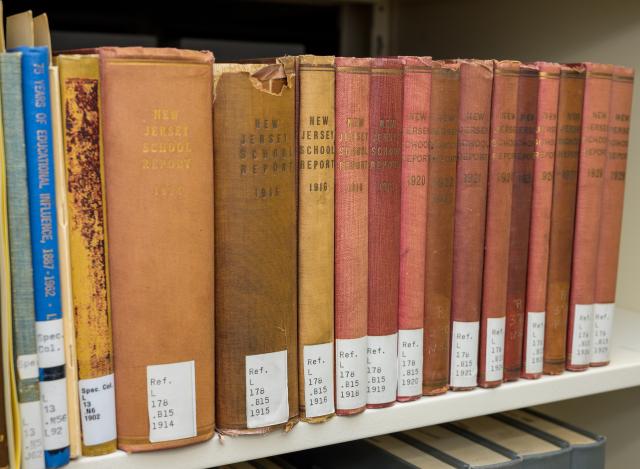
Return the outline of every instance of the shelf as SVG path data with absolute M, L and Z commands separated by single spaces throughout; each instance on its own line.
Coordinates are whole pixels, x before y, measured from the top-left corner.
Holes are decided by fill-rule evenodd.
M 316 425 L 300 423 L 288 434 L 280 432 L 261 436 L 227 437 L 216 437 L 208 442 L 180 449 L 128 455 L 120 451 L 106 456 L 81 458 L 71 463 L 70 468 L 113 469 L 121 468 L 144 469 L 181 468 L 185 469 L 204 468 L 322 446 L 466 418 L 605 392 L 640 385 L 640 343 L 637 339 L 637 333 L 640 329 L 640 313 L 617 309 L 616 313 L 611 364 L 607 367 L 593 368 L 585 372 L 575 373 L 566 372 L 559 376 L 542 378 L 534 381 L 523 380 L 505 384 L 492 390 L 478 389 L 468 392 L 450 392 L 441 396 L 425 398 L 409 403 L 398 403 L 390 408 L 366 411 L 362 414 L 351 417 L 336 417 L 325 423 Z

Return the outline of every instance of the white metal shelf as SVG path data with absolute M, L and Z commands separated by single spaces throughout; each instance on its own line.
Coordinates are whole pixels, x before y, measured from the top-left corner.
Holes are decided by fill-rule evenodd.
M 407 403 L 398 403 L 391 408 L 368 410 L 358 416 L 336 417 L 323 424 L 298 423 L 288 434 L 280 432 L 259 436 L 227 437 L 216 437 L 211 441 L 179 449 L 135 454 L 127 454 L 120 451 L 106 456 L 81 458 L 71 463 L 70 469 L 145 469 L 180 468 L 187 469 L 204 468 L 322 446 L 482 415 L 605 392 L 640 385 L 640 341 L 636 338 L 640 328 L 640 313 L 617 309 L 616 313 L 611 365 L 577 373 L 566 372 L 560 376 L 544 377 L 538 380 L 521 380 L 488 390 L 478 389 L 467 392 L 450 392 L 440 396 L 426 397 Z

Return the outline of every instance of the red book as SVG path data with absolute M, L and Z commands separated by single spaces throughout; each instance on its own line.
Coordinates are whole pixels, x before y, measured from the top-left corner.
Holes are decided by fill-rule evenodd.
M 455 214 L 453 276 L 451 320 L 451 359 L 450 386 L 452 390 L 468 390 L 477 386 L 479 330 L 482 299 L 482 277 L 486 212 L 486 203 L 493 73 L 493 61 L 460 60 L 460 100 L 457 147 L 458 151 Z
M 367 408 L 387 407 L 396 401 L 397 379 L 398 292 L 400 260 L 400 220 L 401 198 L 403 84 L 403 64 L 400 58 L 377 58 L 372 60 L 371 68 L 369 109 L 370 115 L 369 137 L 368 248 L 368 323 L 367 356 L 368 377 L 367 386 Z
M 434 61 L 432 72 L 430 136 L 430 150 L 428 174 L 427 216 L 425 290 L 424 341 L 423 374 L 423 395 L 431 395 L 440 394 L 448 390 L 450 349 L 450 316 L 453 263 L 453 241 L 457 148 L 457 135 L 459 100 L 459 64 Z
M 368 277 L 368 183 L 369 127 L 369 83 L 370 59 L 343 58 L 337 57 L 335 61 L 336 67 L 335 102 L 336 133 L 335 176 L 335 326 L 336 348 L 336 414 L 341 415 L 355 414 L 365 410 L 367 395 L 367 299 Z
M 526 296 L 522 359 L 522 378 L 537 378 L 541 376 L 543 369 L 544 336 L 546 313 L 547 274 L 549 261 L 549 248 L 553 182 L 560 76 L 560 65 L 551 63 L 537 62 L 539 73 L 537 88 L 537 106 L 535 144 L 535 155 L 533 163 L 532 193 L 527 272 Z
M 584 63 L 586 74 L 584 93 L 583 116 L 580 148 L 575 220 L 574 243 L 567 338 L 567 370 L 580 371 L 588 369 L 591 359 L 591 346 L 596 280 L 596 273 L 602 201 L 602 192 L 607 151 L 609 112 L 613 66 L 600 64 Z
M 431 59 L 427 57 L 404 57 L 404 80 L 402 120 L 403 124 L 402 141 L 402 174 L 400 222 L 400 258 L 398 332 L 398 384 L 397 397 L 398 401 L 407 401 L 419 398 L 422 394 L 423 330 L 424 312 L 424 281 L 426 237 L 427 171 L 428 167 L 431 76 Z
M 516 126 L 516 142 L 513 175 L 511 218 L 509 245 L 509 265 L 507 287 L 506 321 L 504 363 L 504 381 L 515 381 L 520 377 L 522 357 L 528 253 L 534 156 L 536 139 L 538 84 L 538 70 L 536 65 L 522 65 L 519 69 Z
M 487 205 L 487 219 L 485 233 L 485 251 L 483 275 L 483 297 L 480 342 L 480 355 L 478 377 L 479 385 L 485 387 L 496 387 L 503 381 L 504 348 L 508 270 L 513 170 L 515 147 L 519 68 L 521 63 L 515 61 L 496 61 L 494 67 L 494 74 L 491 125 L 491 137 Z
M 600 233 L 596 275 L 593 340 L 591 358 L 591 366 L 601 366 L 609 363 L 609 347 L 615 304 L 616 284 L 625 182 L 634 73 L 632 69 L 624 67 L 614 67 L 609 118 L 607 157 L 605 168 L 600 225 Z

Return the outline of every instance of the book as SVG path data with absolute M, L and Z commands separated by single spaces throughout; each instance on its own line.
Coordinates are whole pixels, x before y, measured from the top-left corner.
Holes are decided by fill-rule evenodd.
M 448 389 L 449 377 L 451 291 L 452 287 L 453 255 L 453 238 L 456 182 L 457 136 L 459 101 L 460 97 L 459 88 L 460 66 L 456 63 L 445 63 L 441 61 L 433 61 L 430 101 L 430 148 L 427 187 L 428 194 L 427 199 L 426 264 L 424 278 L 425 288 L 424 335 L 423 379 L 423 395 L 441 394 Z
M 300 414 L 302 419 L 311 422 L 323 422 L 335 412 L 334 397 L 334 220 L 335 76 L 334 57 L 304 55 L 297 58 L 298 167 L 299 171 L 298 204 L 298 362 Z
M 26 161 L 22 95 L 21 52 L 2 52 L 0 56 L 0 87 L 2 98 L 2 114 L 4 138 L 8 225 L 14 355 L 12 356 L 17 384 L 16 395 L 18 403 L 13 413 L 17 424 L 16 441 L 16 453 L 22 468 L 29 469 L 44 469 L 44 450 L 42 438 L 42 423 L 38 377 L 38 366 L 35 327 L 33 280 L 33 269 L 31 259 L 31 241 L 30 236 Z
M 513 381 L 519 379 L 521 373 L 525 312 L 525 300 L 527 281 L 527 269 L 533 177 L 533 169 L 536 138 L 539 72 L 537 66 L 521 64 L 518 79 L 517 107 L 515 123 L 515 150 L 513 168 L 511 219 L 509 241 L 505 335 L 504 366 L 504 381 Z
M 536 62 L 539 72 L 537 95 L 536 134 L 535 149 L 533 164 L 530 227 L 527 269 L 524 330 L 523 335 L 522 366 L 522 378 L 537 378 L 541 376 L 543 369 L 544 338 L 546 310 L 547 272 L 549 261 L 549 245 L 557 126 L 558 118 L 558 99 L 560 80 L 560 65 L 546 62 Z
M 49 72 L 51 103 L 52 142 L 56 196 L 59 268 L 60 290 L 60 297 L 62 309 L 62 319 L 64 338 L 65 372 L 67 399 L 67 422 L 69 430 L 69 445 L 71 458 L 77 458 L 81 453 L 80 407 L 79 402 L 78 379 L 78 366 L 76 352 L 76 336 L 74 326 L 74 310 L 71 279 L 71 264 L 69 242 L 69 232 L 67 212 L 67 201 L 66 180 L 64 166 L 64 154 L 62 138 L 62 127 L 60 107 L 59 71 L 51 56 L 51 40 L 47 14 L 42 14 L 33 18 L 34 38 L 34 45 L 49 47 Z
M 105 454 L 116 450 L 116 425 L 114 380 L 112 359 L 113 355 L 108 282 L 107 237 L 101 133 L 99 63 L 98 55 L 58 55 L 57 61 L 60 74 L 61 114 L 65 123 L 63 134 L 62 174 L 69 234 L 69 249 L 73 267 L 71 279 L 72 283 L 74 312 L 73 319 L 76 335 L 78 385 L 81 396 L 83 455 L 90 456 Z
M 610 101 L 607 152 L 602 193 L 599 241 L 594 299 L 594 321 L 591 356 L 591 366 L 599 366 L 608 364 L 610 359 L 610 339 L 615 307 L 615 297 L 625 183 L 631 109 L 634 73 L 633 69 L 615 66 L 613 70 Z
M 400 259 L 400 222 L 401 196 L 403 65 L 400 58 L 374 58 L 371 63 L 369 115 L 368 250 L 368 271 L 367 408 L 389 407 L 396 401 L 398 377 L 397 369 L 398 361 L 398 294 Z
M 238 64 L 217 64 L 215 70 L 215 105 L 214 134 L 216 230 L 215 234 L 216 336 L 216 427 L 221 434 L 263 433 L 280 428 L 292 428 L 299 414 L 297 352 L 297 253 L 295 132 L 295 58 L 287 57 L 266 63 Z
M 100 85 L 105 187 L 107 207 L 109 285 L 112 319 L 118 447 L 128 452 L 145 451 L 183 446 L 212 438 L 214 430 L 213 201 L 212 115 L 212 54 L 192 51 L 133 47 L 129 48 L 103 48 L 99 50 Z
M 400 257 L 398 297 L 398 401 L 407 401 L 419 398 L 422 394 L 422 386 L 424 319 L 424 281 L 426 238 L 426 217 L 430 111 L 431 71 L 431 57 L 403 57 L 403 83 L 401 197 L 400 220 Z
M 460 60 L 460 109 L 458 115 L 458 150 L 455 214 L 451 316 L 451 367 L 449 381 L 452 390 L 468 390 L 477 386 L 479 330 L 482 305 L 482 289 L 487 186 L 490 134 L 491 103 L 493 79 L 493 62 L 480 60 Z
M 64 340 L 59 269 L 56 198 L 55 191 L 52 124 L 51 119 L 49 69 L 49 49 L 45 47 L 29 47 L 23 46 L 16 49 L 22 53 L 22 78 L 23 108 L 28 184 L 34 297 L 36 324 L 36 343 L 38 351 L 38 359 L 43 427 L 43 437 L 46 467 L 59 467 L 68 463 L 70 457 L 65 370 Z
M 574 371 L 585 371 L 589 366 L 591 359 L 596 274 L 602 203 L 602 194 L 605 166 L 607 158 L 607 145 L 609 114 L 613 65 L 584 63 L 585 76 L 584 94 L 575 215 L 574 244 L 571 275 L 570 302 L 567 331 L 567 369 Z
M 445 425 L 437 425 L 408 431 L 398 434 L 398 438 L 408 442 L 425 452 L 454 467 L 471 469 L 513 467 L 521 465 L 522 459 L 513 452 L 496 445 L 488 444 L 484 441 L 480 441 L 469 434 L 461 435 Z
M 370 59 L 336 57 L 335 112 L 336 126 L 335 205 L 335 287 L 336 415 L 350 415 L 363 411 L 367 401 L 367 339 L 368 239 L 369 133 Z
M 545 328 L 543 360 L 543 373 L 548 374 L 561 374 L 565 368 L 567 324 L 568 315 L 575 212 L 576 189 L 584 88 L 584 69 L 580 66 L 562 66 L 559 89 L 556 145 L 554 167 L 552 207 L 550 229 Z
M 485 251 L 483 273 L 482 320 L 481 318 L 478 381 L 481 387 L 496 387 L 503 381 L 504 353 L 508 272 L 509 268 L 509 247 L 512 201 L 514 156 L 516 148 L 516 123 L 519 73 L 520 63 L 516 61 L 496 61 L 494 65 L 494 74 L 491 119 L 491 136 L 487 198 L 487 206 L 485 236 Z

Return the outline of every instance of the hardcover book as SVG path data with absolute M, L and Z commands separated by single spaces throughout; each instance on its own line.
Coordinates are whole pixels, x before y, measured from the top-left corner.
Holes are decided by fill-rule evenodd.
M 192 51 L 133 47 L 99 49 L 100 87 L 107 211 L 109 283 L 111 302 L 115 379 L 118 447 L 129 452 L 178 447 L 210 439 L 214 431 L 213 200 L 212 116 L 212 54 Z M 106 313 L 97 309 L 104 327 Z M 109 363 L 103 362 L 105 372 Z
M 215 109 L 214 128 L 216 247 L 215 269 L 216 303 L 216 397 L 217 430 L 223 434 L 263 433 L 279 428 L 291 428 L 299 415 L 297 332 L 297 253 L 295 131 L 295 66 L 293 58 L 287 57 L 264 63 L 240 64 L 217 64 L 215 70 Z

